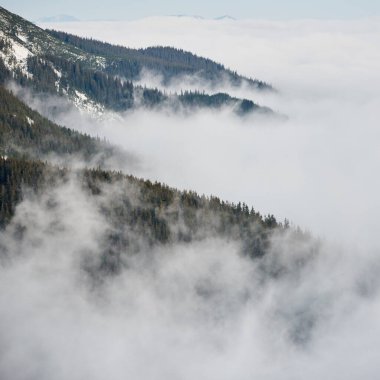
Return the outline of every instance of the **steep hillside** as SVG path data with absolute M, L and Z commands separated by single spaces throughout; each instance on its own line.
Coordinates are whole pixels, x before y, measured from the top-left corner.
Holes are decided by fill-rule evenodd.
M 118 150 L 105 142 L 80 133 L 68 128 L 58 126 L 31 109 L 23 103 L 4 87 L 0 85 L 0 156 L 42 158 L 49 154 L 60 155 L 76 155 L 87 161 L 97 157 L 98 162 L 107 157 L 117 154 L 122 154 Z
M 309 236 L 298 229 L 293 229 L 286 224 L 278 223 L 272 214 L 264 217 L 243 203 L 234 204 L 222 201 L 218 198 L 201 196 L 193 192 L 182 192 L 164 185 L 109 171 L 95 170 L 86 170 L 75 173 L 69 170 L 48 165 L 39 161 L 30 161 L 0 158 L 0 227 L 6 227 L 14 214 L 16 208 L 23 198 L 25 191 L 31 192 L 37 196 L 51 192 L 69 181 L 76 181 L 89 196 L 93 198 L 94 204 L 102 213 L 111 227 L 103 232 L 106 236 L 101 269 L 114 272 L 118 270 L 123 261 L 123 255 L 138 253 L 143 247 L 159 245 L 168 245 L 181 242 L 188 243 L 214 237 L 219 237 L 239 243 L 242 254 L 255 258 L 261 257 L 271 249 L 271 240 L 275 237 L 283 236 L 287 234 L 292 238 L 295 250 L 306 244 L 311 249 L 315 248 Z M 20 230 L 29 226 L 19 226 Z
M 142 69 L 146 68 L 162 75 L 166 83 L 175 78 L 181 75 L 192 75 L 197 74 L 199 78 L 215 85 L 221 82 L 227 81 L 236 86 L 246 83 L 254 88 L 262 90 L 273 90 L 272 86 L 259 80 L 244 77 L 226 68 L 222 65 L 213 61 L 182 50 L 170 47 L 157 46 L 144 49 L 133 49 L 86 38 L 82 38 L 68 33 L 52 30 L 47 30 L 51 35 L 72 46 L 79 48 L 87 53 L 91 53 L 104 58 L 105 62 L 105 70 L 114 75 L 119 75 L 131 80 L 135 80 L 140 77 Z
M 18 68 L 22 70 L 26 73 L 27 69 L 26 60 L 28 56 L 32 56 L 49 54 L 61 57 L 73 61 L 83 61 L 89 66 L 94 68 L 101 65 L 101 59 L 91 54 L 87 54 L 81 50 L 73 46 L 66 44 L 46 33 L 43 29 L 19 16 L 8 11 L 0 6 L 0 39 L 2 43 L 2 47 L 8 43 L 12 54 L 11 57 L 6 57 L 12 59 L 4 60 L 6 64 L 13 68 Z M 3 48 L 1 54 L 5 59 Z

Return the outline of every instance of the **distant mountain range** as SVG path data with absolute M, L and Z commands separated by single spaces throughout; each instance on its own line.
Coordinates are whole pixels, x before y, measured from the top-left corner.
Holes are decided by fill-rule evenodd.
M 63 15 L 58 15 L 42 17 L 34 21 L 37 23 L 51 23 L 72 22 L 77 22 L 82 20 L 70 15 L 66 15 L 62 14 Z M 212 18 L 207 18 L 203 16 L 197 15 L 177 14 L 179 15 L 171 15 L 170 17 L 186 18 L 190 18 L 198 20 L 217 20 L 215 21 L 228 20 L 234 21 L 237 19 L 233 17 L 228 15 L 225 15 L 219 16 Z
M 215 20 L 229 20 L 234 21 L 237 19 L 233 17 L 228 15 L 222 15 L 224 16 L 216 17 Z
M 174 15 L 171 17 L 187 18 L 191 18 L 201 20 L 209 19 L 202 16 L 196 15 L 192 15 L 180 14 L 178 15 Z M 224 16 L 220 16 L 210 19 L 217 20 L 237 20 L 233 17 L 228 15 L 222 15 Z
M 80 20 L 73 16 L 67 15 L 54 15 L 56 16 L 51 16 L 43 17 L 35 21 L 38 22 L 42 23 L 65 22 L 73 22 L 80 21 Z

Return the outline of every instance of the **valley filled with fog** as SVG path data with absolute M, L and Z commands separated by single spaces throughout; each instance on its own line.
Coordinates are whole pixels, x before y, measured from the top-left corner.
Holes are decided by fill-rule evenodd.
M 258 114 L 239 116 L 227 108 L 215 110 L 134 109 L 121 113 L 106 111 L 95 113 L 79 110 L 58 95 L 41 98 L 13 83 L 7 86 L 27 104 L 58 123 L 104 139 L 124 149 L 128 155 L 124 161 L 111 156 L 105 167 L 184 190 L 191 190 L 231 202 L 243 202 L 263 215 L 271 214 L 311 232 L 310 236 L 292 228 L 263 229 L 269 241 L 264 255 L 253 257 L 243 254 L 245 241 L 236 237 L 244 229 L 255 232 L 255 224 L 232 224 L 230 235 L 215 232 L 223 221 L 221 215 L 206 206 L 188 210 L 184 194 L 175 192 L 167 207 L 157 206 L 157 220 L 182 237 L 153 244 L 149 225 L 115 224 L 127 209 L 142 213 L 147 210 L 145 187 L 122 177 L 87 188 L 76 170 L 88 164 L 72 156 L 67 172 L 47 191 L 34 193 L 25 188 L 25 195 L 6 228 L 0 232 L 0 377 L 6 379 L 170 379 L 311 379 L 375 379 L 379 374 L 380 292 L 380 271 L 378 230 L 380 209 L 379 147 L 380 86 L 380 25 L 378 20 L 340 21 L 312 21 L 207 20 L 184 17 L 163 17 L 124 22 L 69 22 L 39 25 L 134 48 L 168 44 L 212 59 L 241 74 L 270 83 L 277 91 L 258 91 L 246 86 L 234 87 L 227 80 L 212 87 L 196 76 L 185 76 L 165 84 L 159 74 L 145 70 L 138 83 L 173 93 L 192 89 L 211 94 L 220 91 L 270 107 L 277 113 L 274 117 Z M 111 259 L 119 259 L 117 270 L 103 271 L 105 255 L 112 246 Z M 46 160 L 62 165 L 61 156 L 47 155 Z M 186 224 L 187 220 L 208 222 L 197 227 Z
M 90 22 L 46 24 L 42 26 L 132 47 L 143 47 L 160 45 L 177 47 L 213 59 L 246 76 L 263 80 L 273 85 L 279 93 L 254 92 L 246 88 L 234 88 L 222 84 L 217 88 L 207 88 L 195 77 L 187 77 L 173 82 L 165 89 L 169 92 L 196 88 L 211 93 L 221 90 L 263 104 L 288 117 L 288 121 L 242 120 L 223 113 L 201 112 L 186 118 L 168 113 L 155 113 L 137 112 L 111 121 L 107 115 L 101 123 L 73 120 L 65 113 L 59 122 L 78 125 L 84 131 L 100 135 L 124 147 L 140 159 L 140 167 L 130 169 L 134 174 L 186 189 L 194 189 L 201 193 L 213 194 L 232 201 L 244 201 L 264 214 L 272 213 L 281 219 L 286 218 L 322 237 L 377 247 L 377 219 L 380 209 L 379 193 L 380 181 L 376 174 L 380 161 L 378 146 L 380 132 L 378 126 L 380 97 L 378 92 L 380 52 L 377 47 L 380 40 L 380 26 L 377 19 L 353 21 L 294 21 L 206 20 L 181 17 L 165 17 L 126 22 Z M 159 76 L 147 72 L 139 82 L 162 88 Z

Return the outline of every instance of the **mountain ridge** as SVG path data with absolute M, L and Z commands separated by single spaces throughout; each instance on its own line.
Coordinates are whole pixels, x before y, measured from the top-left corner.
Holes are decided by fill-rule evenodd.
M 54 31 L 46 31 L 18 16 L 0 7 L 0 57 L 11 74 L 10 79 L 15 80 L 21 85 L 29 87 L 38 92 L 48 92 L 68 97 L 79 107 L 96 110 L 109 109 L 117 111 L 123 111 L 133 108 L 138 104 L 149 107 L 168 106 L 176 108 L 178 102 L 186 108 L 209 108 L 212 102 L 213 107 L 231 107 L 240 115 L 255 112 L 274 114 L 268 107 L 261 107 L 250 100 L 238 99 L 223 93 L 224 103 L 213 103 L 213 99 L 218 99 L 222 97 L 194 96 L 199 102 L 186 103 L 186 99 L 176 94 L 170 97 L 156 89 L 146 89 L 132 82 L 138 79 L 143 68 L 157 70 L 163 74 L 164 80 L 168 81 L 177 76 L 186 73 L 204 75 L 207 80 L 217 82 L 226 74 L 231 82 L 238 85 L 245 81 L 257 89 L 273 89 L 263 82 L 247 79 L 206 58 L 199 57 L 183 50 L 166 47 L 153 47 L 145 49 L 131 49 Z M 141 96 L 136 101 L 135 96 Z

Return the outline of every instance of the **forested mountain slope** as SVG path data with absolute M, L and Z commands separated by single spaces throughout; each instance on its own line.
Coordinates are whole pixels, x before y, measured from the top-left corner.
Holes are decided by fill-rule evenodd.
M 242 254 L 255 258 L 261 257 L 272 249 L 271 242 L 275 237 L 290 235 L 295 250 L 306 245 L 312 250 L 316 248 L 309 236 L 298 229 L 294 229 L 287 224 L 278 223 L 272 214 L 264 217 L 243 203 L 234 204 L 222 201 L 218 198 L 201 196 L 193 192 L 179 191 L 161 184 L 124 175 L 119 172 L 104 171 L 99 169 L 83 170 L 75 173 L 67 169 L 55 167 L 39 161 L 29 161 L 7 158 L 0 158 L 0 227 L 5 228 L 14 214 L 16 208 L 23 198 L 25 191 L 31 192 L 37 197 L 63 186 L 65 182 L 74 181 L 94 200 L 94 204 L 102 213 L 111 227 L 103 232 L 106 236 L 101 269 L 114 272 L 118 270 L 123 261 L 123 255 L 136 254 L 144 247 L 177 243 L 188 243 L 214 237 L 233 240 L 240 245 Z M 21 230 L 29 226 L 18 226 Z
M 88 161 L 96 158 L 98 163 L 108 157 L 121 154 L 118 149 L 103 141 L 64 127 L 58 126 L 31 109 L 22 102 L 9 91 L 0 84 L 0 155 L 5 156 L 14 157 L 43 158 L 50 154 L 65 156 L 76 155 L 83 160 Z
M 212 238 L 231 240 L 239 246 L 243 255 L 258 259 L 273 250 L 272 243 L 279 236 L 290 236 L 295 249 L 307 242 L 307 247 L 313 247 L 307 234 L 289 226 L 288 222 L 278 223 L 273 215 L 262 216 L 244 203 L 232 204 L 213 197 L 201 196 L 193 192 L 181 191 L 163 185 L 113 171 L 101 170 L 101 160 L 123 153 L 103 141 L 54 124 L 16 98 L 6 86 L 9 81 L 14 81 L 47 98 L 53 94 L 79 98 L 90 105 L 120 111 L 136 108 L 136 98 L 143 107 L 170 107 L 174 110 L 201 108 L 216 109 L 228 106 L 240 115 L 256 111 L 271 113 L 270 109 L 258 106 L 253 101 L 236 99 L 227 94 L 208 95 L 201 92 L 186 92 L 169 96 L 159 90 L 135 86 L 132 81 L 143 67 L 161 70 L 167 81 L 177 74 L 202 72 L 208 80 L 220 80 L 222 75 L 227 75 L 238 85 L 244 78 L 209 60 L 179 50 L 168 48 L 154 48 L 134 50 L 54 32 L 48 33 L 23 19 L 0 8 L 0 227 L 7 229 L 17 207 L 26 196 L 48 197 L 48 207 L 54 207 L 55 201 L 48 196 L 72 180 L 76 184 L 78 192 L 85 192 L 93 205 L 105 218 L 107 226 L 104 230 L 102 259 L 97 269 L 115 272 L 123 265 L 123 255 L 138 253 L 144 247 L 186 243 Z M 39 161 L 50 156 L 78 158 L 86 164 L 99 165 L 97 169 L 76 170 Z M 136 71 L 131 70 L 129 82 L 119 78 L 125 65 L 136 65 Z M 21 223 L 15 227 L 22 240 L 22 233 L 29 227 Z M 262 82 L 252 81 L 252 85 L 262 88 L 267 87 Z
M 220 94 L 216 97 L 211 95 L 193 96 L 192 99 L 174 94 L 168 95 L 156 89 L 144 88 L 134 85 L 132 81 L 138 79 L 143 69 L 148 68 L 162 75 L 166 81 L 185 74 L 198 74 L 205 80 L 215 84 L 227 78 L 232 84 L 239 85 L 244 81 L 258 89 L 271 89 L 271 87 L 262 82 L 245 78 L 208 59 L 199 57 L 187 52 L 171 48 L 152 48 L 136 50 L 84 39 L 58 32 L 48 32 L 0 7 L 0 54 L 1 66 L 10 72 L 10 78 L 22 86 L 30 88 L 36 93 L 50 93 L 66 97 L 80 108 L 100 113 L 105 109 L 116 111 L 124 111 L 140 107 L 168 107 L 175 110 L 180 106 L 187 108 L 215 108 L 230 107 L 240 115 L 256 111 L 272 115 L 271 109 L 261 107 L 249 100 L 238 99 L 225 94 Z
M 135 80 L 140 77 L 142 69 L 146 68 L 162 75 L 165 82 L 170 82 L 170 80 L 181 75 L 192 75 L 197 74 L 203 80 L 215 85 L 226 80 L 233 85 L 239 86 L 244 83 L 248 84 L 254 88 L 262 90 L 273 90 L 272 86 L 259 80 L 244 77 L 235 72 L 225 68 L 223 65 L 183 50 L 170 47 L 158 46 L 141 49 L 133 49 L 117 45 L 107 43 L 92 39 L 84 38 L 63 32 L 52 30 L 47 30 L 51 35 L 72 46 L 79 48 L 87 53 L 94 54 L 105 59 L 105 71 L 115 75 L 119 75 L 131 80 Z

